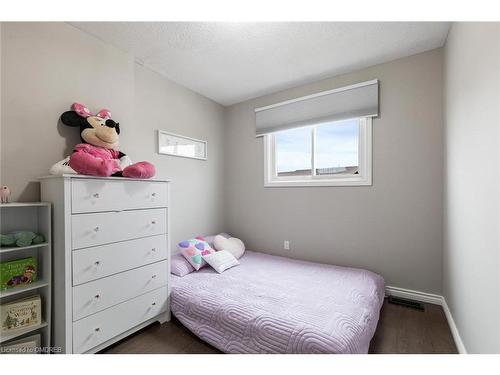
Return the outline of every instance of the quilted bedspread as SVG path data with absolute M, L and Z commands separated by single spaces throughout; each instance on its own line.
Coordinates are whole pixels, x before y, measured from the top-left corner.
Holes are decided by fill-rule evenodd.
M 369 271 L 302 261 L 248 251 L 240 260 L 241 264 L 218 275 L 210 266 L 182 277 L 172 275 L 171 310 L 180 322 L 202 339 L 222 351 L 228 353 L 367 353 L 370 341 L 375 331 L 384 297 L 384 281 L 382 277 Z

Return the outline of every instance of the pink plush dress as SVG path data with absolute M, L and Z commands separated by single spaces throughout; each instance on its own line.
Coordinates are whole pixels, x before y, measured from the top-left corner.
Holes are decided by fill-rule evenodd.
M 69 163 L 70 167 L 80 174 L 103 177 L 111 176 L 122 172 L 123 177 L 136 178 L 149 178 L 153 177 L 155 173 L 155 169 L 153 165 L 147 162 L 140 162 L 127 166 L 122 170 L 119 159 L 125 155 L 119 151 L 96 146 L 89 144 L 83 143 L 77 145 L 70 159 Z

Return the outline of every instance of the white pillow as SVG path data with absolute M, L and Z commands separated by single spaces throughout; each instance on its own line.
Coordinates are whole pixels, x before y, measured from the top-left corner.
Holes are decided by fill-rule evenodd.
M 226 238 L 221 235 L 217 235 L 214 239 L 214 245 L 217 251 L 225 250 L 229 252 L 238 260 L 244 253 L 245 249 L 245 245 L 240 239 L 232 237 L 230 238 Z
M 203 259 L 213 268 L 219 273 L 221 273 L 230 268 L 236 266 L 240 264 L 238 260 L 228 251 L 223 250 L 207 255 L 203 256 Z

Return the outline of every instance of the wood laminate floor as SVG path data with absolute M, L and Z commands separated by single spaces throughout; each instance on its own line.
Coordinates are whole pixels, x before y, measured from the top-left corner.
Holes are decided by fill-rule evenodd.
M 439 306 L 425 303 L 425 311 L 420 311 L 387 303 L 387 299 L 383 305 L 377 329 L 370 345 L 369 353 L 380 354 L 394 354 L 398 353 L 411 354 L 451 354 L 457 352 L 443 309 Z M 157 323 L 151 325 L 102 351 L 100 353 L 119 354 L 216 354 L 221 352 L 202 341 L 181 324 L 176 318 L 169 322 L 161 325 Z

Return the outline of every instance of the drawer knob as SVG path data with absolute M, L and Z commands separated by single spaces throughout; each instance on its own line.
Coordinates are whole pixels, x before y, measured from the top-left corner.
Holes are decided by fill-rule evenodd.
M 98 295 L 97 293 L 94 297 L 95 299 L 99 299 L 100 297 L 99 293 Z
M 150 196 L 155 197 L 156 195 L 156 193 L 154 192 L 150 194 L 152 195 Z
M 152 306 L 155 306 L 156 304 L 156 302 L 154 302 L 153 301 Z
M 94 228 L 95 233 L 96 232 L 99 232 L 100 228 L 98 226 Z
M 150 278 L 155 279 L 156 277 L 156 275 L 152 275 L 152 277 Z
M 97 266 L 101 265 L 100 264 L 100 261 L 95 261 L 94 265 L 95 264 Z
M 152 225 L 156 224 L 156 222 L 154 219 L 152 222 L 151 220 L 151 224 L 154 224 Z
M 95 332 L 99 332 L 100 331 L 100 327 L 96 327 L 94 330 Z
M 156 248 L 152 248 L 151 250 L 152 252 L 156 252 Z
M 94 198 L 99 198 L 100 197 L 99 193 L 95 193 L 94 195 L 93 193 Z

